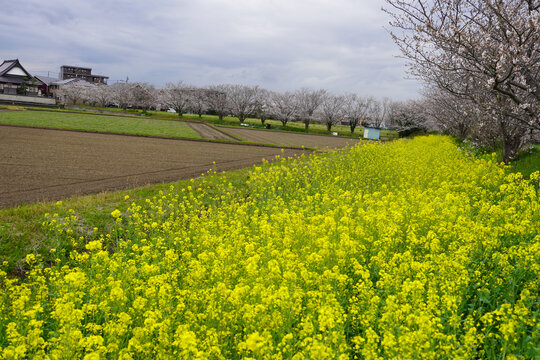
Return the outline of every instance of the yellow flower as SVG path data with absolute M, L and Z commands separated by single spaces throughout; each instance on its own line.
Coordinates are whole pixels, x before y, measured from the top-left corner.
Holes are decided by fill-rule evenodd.
M 30 265 L 33 265 L 36 261 L 36 256 L 33 254 L 27 254 L 26 258 L 26 262 Z
M 508 357 L 525 358 L 534 352 L 537 294 L 540 251 L 538 177 L 511 176 L 491 157 L 464 157 L 448 137 L 430 136 L 380 145 L 368 143 L 345 150 L 288 159 L 284 156 L 241 173 L 242 178 L 213 174 L 188 182 L 189 188 L 176 185 L 149 198 L 134 201 L 123 215 L 117 208 L 99 233 L 86 231 L 87 219 L 55 214 L 42 223 L 50 233 L 49 246 L 59 249 L 53 265 L 35 266 L 38 257 L 30 253 L 26 259 L 30 269 L 22 280 L 0 271 L 0 335 L 0 358 L 182 358 L 197 359 L 241 357 L 255 359 L 439 358 L 466 359 L 505 352 Z M 84 249 L 66 250 L 86 243 Z

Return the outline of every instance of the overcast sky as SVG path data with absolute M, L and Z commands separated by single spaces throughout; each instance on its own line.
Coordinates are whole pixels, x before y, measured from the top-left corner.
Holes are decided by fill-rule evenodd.
M 180 80 L 198 86 L 225 83 L 259 85 L 270 90 L 282 91 L 293 90 L 303 87 L 327 89 L 335 93 L 355 92 L 361 95 L 387 96 L 397 100 L 417 98 L 420 87 L 418 81 L 407 79 L 404 60 L 395 57 L 399 52 L 386 30 L 388 18 L 380 9 L 384 0 L 94 0 L 0 0 L 0 56 L 4 59 L 18 58 L 29 72 L 36 75 L 58 72 L 61 65 L 92 67 L 93 73 L 109 76 L 109 84 L 122 80 L 149 82 L 161 88 L 165 83 Z

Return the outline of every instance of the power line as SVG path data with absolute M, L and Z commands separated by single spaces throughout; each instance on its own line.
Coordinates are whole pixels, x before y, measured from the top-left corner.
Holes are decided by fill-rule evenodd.
M 46 71 L 33 71 L 34 74 L 43 75 L 46 73 L 48 77 L 54 77 L 59 78 L 59 74 L 58 72 Z M 54 76 L 51 76 L 52 75 Z

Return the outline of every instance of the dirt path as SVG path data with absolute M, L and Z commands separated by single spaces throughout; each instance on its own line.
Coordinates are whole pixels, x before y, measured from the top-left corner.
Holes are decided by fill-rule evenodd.
M 95 193 L 107 190 L 127 189 L 153 183 L 168 182 L 200 176 L 210 168 L 222 171 L 245 167 L 261 162 L 262 158 L 271 159 L 282 152 L 280 148 L 181 140 L 146 138 L 127 136 L 5 126 L 0 126 L 0 209 L 28 202 L 34 202 L 44 200 L 57 200 L 68 196 Z M 290 156 L 303 151 L 285 149 L 283 155 Z
M 125 116 L 141 116 L 140 114 L 136 113 L 131 113 L 123 111 L 106 110 L 100 109 L 85 108 L 76 106 L 65 106 L 64 109 L 67 110 L 72 110 L 77 112 L 78 113 L 89 113 L 93 115 L 104 115 Z
M 193 122 L 186 122 L 190 127 L 198 133 L 204 139 L 228 140 L 233 140 L 235 141 L 238 140 L 213 127 L 203 123 Z
M 333 136 L 318 135 L 302 134 L 290 132 L 237 128 L 231 127 L 221 127 L 226 131 L 231 134 L 242 138 L 248 141 L 264 143 L 269 143 L 284 146 L 303 146 L 322 149 L 329 148 L 343 148 L 349 145 L 351 146 L 363 140 L 357 139 Z

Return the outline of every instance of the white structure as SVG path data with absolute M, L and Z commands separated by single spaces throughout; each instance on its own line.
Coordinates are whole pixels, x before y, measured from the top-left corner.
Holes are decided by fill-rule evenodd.
M 363 137 L 364 139 L 379 140 L 380 138 L 380 136 L 381 128 L 367 127 L 368 126 L 364 127 L 364 133 Z

